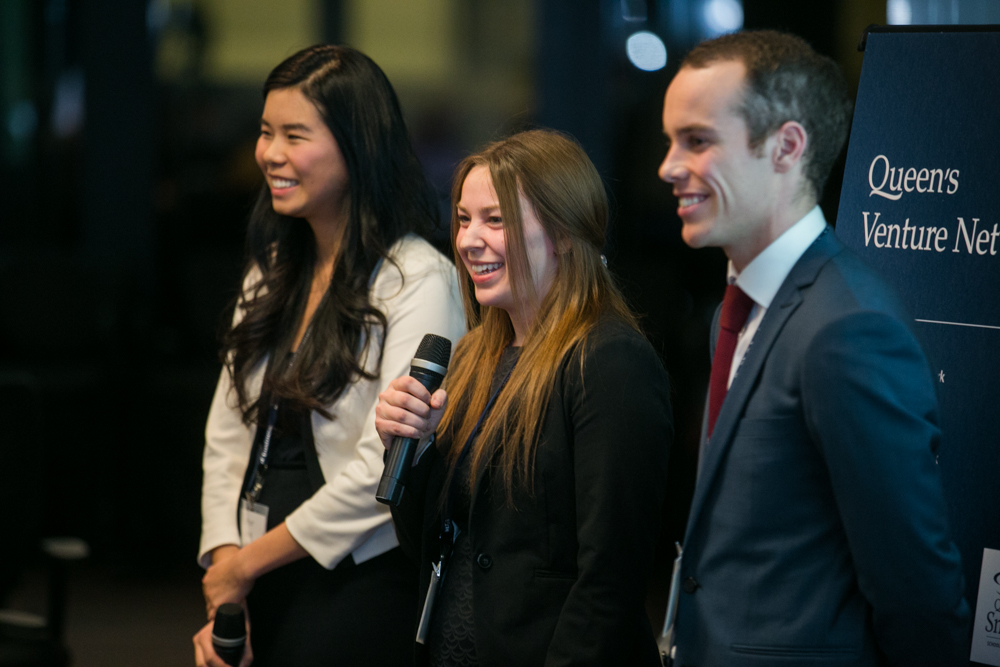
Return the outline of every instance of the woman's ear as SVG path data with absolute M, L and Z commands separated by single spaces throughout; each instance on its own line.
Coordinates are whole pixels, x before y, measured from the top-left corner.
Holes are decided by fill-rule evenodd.
M 572 249 L 572 243 L 568 236 L 561 236 L 553 243 L 554 253 L 557 256 L 568 254 Z

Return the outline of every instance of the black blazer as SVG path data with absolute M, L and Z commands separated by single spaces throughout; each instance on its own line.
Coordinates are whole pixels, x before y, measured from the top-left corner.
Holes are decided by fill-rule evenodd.
M 469 533 L 476 560 L 473 585 L 474 614 L 477 652 L 481 666 L 542 665 L 660 665 L 656 645 L 644 608 L 646 586 L 657 541 L 673 427 L 667 375 L 650 345 L 636 332 L 618 321 L 607 319 L 598 324 L 585 343 L 562 362 L 544 419 L 534 470 L 534 495 L 518 490 L 511 508 L 502 489 L 494 489 L 488 474 L 476 481 L 470 511 Z M 420 562 L 420 600 L 422 605 L 430 579 L 431 563 L 438 561 L 439 497 L 446 471 L 443 456 L 432 446 L 416 464 L 401 505 L 392 512 L 401 546 Z M 417 664 L 426 663 L 426 652 L 418 645 Z M 584 354 L 582 374 L 579 354 Z

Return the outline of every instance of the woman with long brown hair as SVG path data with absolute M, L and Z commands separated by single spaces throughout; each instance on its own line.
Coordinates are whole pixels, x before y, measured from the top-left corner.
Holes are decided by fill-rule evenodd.
M 416 233 L 429 231 L 437 220 L 437 204 L 413 151 L 395 94 L 381 69 L 364 54 L 347 47 L 321 45 L 294 54 L 273 70 L 264 85 L 264 105 L 255 157 L 266 181 L 250 218 L 247 235 L 247 265 L 233 325 L 224 339 L 222 372 L 206 426 L 199 562 L 208 569 L 203 580 L 209 620 L 222 602 L 246 603 L 254 665 L 394 665 L 409 658 L 415 589 L 413 567 L 399 549 L 388 511 L 373 498 L 382 472 L 382 448 L 372 421 L 378 395 L 393 378 L 405 373 L 422 336 L 430 331 L 457 340 L 466 330 L 453 265 Z M 194 638 L 197 665 L 223 666 L 212 647 L 210 622 Z
M 386 448 L 395 436 L 434 438 L 415 458 L 407 491 L 393 515 L 401 545 L 421 561 L 421 617 L 417 631 L 418 663 L 434 665 L 659 665 L 658 653 L 644 609 L 645 588 L 658 535 L 672 425 L 667 377 L 658 358 L 641 334 L 600 256 L 608 217 L 607 197 L 595 168 L 578 144 L 553 131 L 530 131 L 496 142 L 459 165 L 453 187 L 452 237 L 470 331 L 458 345 L 443 388 L 431 395 L 413 378 L 398 378 L 380 396 L 375 423 Z

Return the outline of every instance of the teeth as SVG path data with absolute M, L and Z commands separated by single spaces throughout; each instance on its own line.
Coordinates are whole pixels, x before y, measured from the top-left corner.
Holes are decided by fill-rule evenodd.
M 487 264 L 477 265 L 473 266 L 473 271 L 478 275 L 484 275 L 492 272 L 500 268 L 504 264 L 500 263 L 493 263 Z
M 683 196 L 679 197 L 679 203 L 681 207 L 691 206 L 707 199 L 707 195 L 691 195 L 687 196 Z
M 297 181 L 288 179 L 272 178 L 272 183 L 274 187 L 279 189 L 288 188 L 297 185 Z

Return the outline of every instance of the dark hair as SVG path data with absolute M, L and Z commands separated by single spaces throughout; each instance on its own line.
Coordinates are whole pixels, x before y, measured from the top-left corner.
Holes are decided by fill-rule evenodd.
M 819 199 L 826 181 L 847 137 L 852 107 L 846 83 L 835 61 L 815 52 L 807 42 L 794 35 L 769 30 L 734 32 L 699 44 L 685 58 L 680 67 L 704 68 L 719 61 L 734 60 L 742 62 L 746 69 L 746 88 L 740 110 L 748 126 L 751 148 L 757 148 L 786 121 L 796 121 L 803 125 L 808 137 L 804 160 L 806 177 L 813 187 L 815 197 Z
M 266 183 L 260 192 L 249 221 L 246 243 L 247 262 L 242 293 L 237 299 L 238 312 L 243 316 L 223 338 L 222 357 L 231 375 L 245 423 L 257 420 L 265 400 L 284 399 L 290 407 L 316 410 L 330 417 L 325 409 L 354 379 L 374 377 L 364 369 L 362 347 L 384 338 L 372 327 L 386 327 L 386 316 L 369 302 L 369 279 L 380 259 L 390 261 L 389 250 L 398 239 L 410 232 L 428 233 L 439 221 L 436 200 L 411 145 L 395 92 L 381 69 L 363 53 L 345 46 L 317 45 L 294 54 L 271 71 L 263 87 L 264 99 L 271 90 L 296 88 L 313 102 L 335 139 L 347 166 L 350 207 L 348 224 L 327 292 L 314 313 L 308 338 L 300 346 L 290 370 L 279 363 L 269 364 L 260 396 L 251 403 L 247 379 L 269 354 L 277 362 L 287 357 L 308 299 L 316 256 L 315 238 L 304 221 L 275 213 Z

